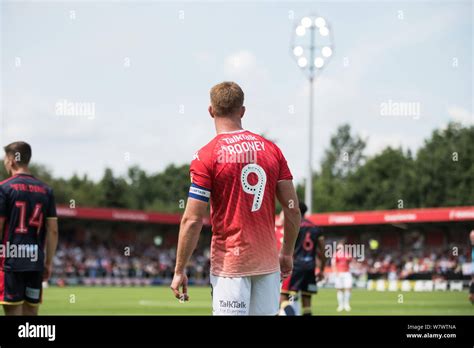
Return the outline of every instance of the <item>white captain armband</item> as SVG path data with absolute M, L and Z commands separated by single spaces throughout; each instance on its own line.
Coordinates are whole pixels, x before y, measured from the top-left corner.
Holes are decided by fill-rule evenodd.
M 200 200 L 204 202 L 209 202 L 210 197 L 211 193 L 208 189 L 198 185 L 192 183 L 190 188 L 189 190 L 188 197 L 190 197 L 194 199 Z

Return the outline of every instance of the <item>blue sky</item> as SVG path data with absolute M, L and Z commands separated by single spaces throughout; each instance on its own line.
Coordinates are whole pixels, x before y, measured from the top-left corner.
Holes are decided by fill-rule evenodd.
M 435 128 L 442 128 L 452 119 L 468 125 L 473 124 L 473 76 L 472 72 L 473 8 L 471 1 L 373 2 L 273 2 L 269 1 L 223 2 L 94 2 L 23 2 L 3 1 L 1 7 L 1 89 L 0 142 L 4 144 L 21 138 L 34 146 L 34 160 L 49 166 L 58 177 L 86 173 L 94 179 L 100 178 L 106 165 L 121 174 L 131 165 L 137 164 L 151 172 L 162 170 L 170 163 L 181 164 L 190 162 L 193 153 L 215 136 L 213 124 L 207 113 L 209 88 L 222 80 L 236 80 L 246 92 L 247 113 L 243 121 L 246 129 L 262 133 L 275 140 L 283 150 L 297 180 L 304 178 L 307 154 L 308 82 L 290 54 L 290 42 L 295 21 L 308 14 L 320 14 L 330 23 L 333 34 L 334 54 L 316 82 L 315 113 L 314 167 L 318 166 L 330 136 L 342 123 L 349 123 L 355 132 L 368 139 L 368 153 L 373 154 L 390 145 L 416 150 Z M 95 117 L 56 115 L 55 104 L 64 99 L 74 102 L 95 103 Z M 420 104 L 420 117 L 381 116 L 380 105 L 389 101 Z

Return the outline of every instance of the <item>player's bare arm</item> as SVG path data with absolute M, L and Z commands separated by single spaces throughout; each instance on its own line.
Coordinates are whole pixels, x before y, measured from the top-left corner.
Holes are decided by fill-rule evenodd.
M 320 270 L 318 275 L 317 276 L 318 281 L 320 281 L 324 279 L 324 271 L 327 260 L 327 258 L 324 251 L 325 245 L 325 241 L 324 236 L 320 236 L 318 239 L 318 247 L 317 258 L 319 259 L 320 265 Z
M 281 205 L 284 215 L 284 236 L 280 254 L 280 260 L 281 276 L 283 279 L 287 277 L 291 274 L 293 266 L 293 256 L 295 243 L 297 238 L 301 219 L 301 214 L 299 208 L 297 195 L 292 180 L 283 180 L 278 183 L 276 193 L 277 198 Z
M 186 301 L 190 299 L 187 293 L 187 284 L 188 280 L 186 275 L 185 268 L 193 252 L 197 245 L 203 224 L 203 219 L 206 213 L 208 203 L 191 198 L 188 199 L 185 211 L 181 221 L 178 241 L 176 263 L 174 277 L 171 284 L 171 288 L 176 298 Z
M 58 240 L 58 222 L 57 218 L 46 218 L 46 227 L 47 231 L 46 238 L 45 261 L 45 268 L 43 278 L 44 281 L 48 280 L 51 275 L 52 271 L 53 263 L 54 256 L 57 248 Z

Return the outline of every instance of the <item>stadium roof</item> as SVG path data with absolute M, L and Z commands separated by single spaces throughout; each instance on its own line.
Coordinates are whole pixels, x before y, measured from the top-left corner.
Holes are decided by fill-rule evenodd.
M 312 222 L 319 226 L 358 225 L 385 224 L 412 223 L 440 222 L 461 221 L 474 221 L 474 206 L 467 207 L 431 208 L 409 209 L 386 210 L 374 211 L 352 212 L 341 212 L 314 214 L 308 217 Z
M 347 212 L 340 212 L 313 214 L 308 217 L 312 222 L 319 226 L 333 226 L 356 225 L 412 223 L 435 222 L 464 221 L 474 221 L 474 206 L 467 206 L 463 207 L 430 208 L 412 209 L 385 210 L 375 211 Z M 163 224 L 180 224 L 181 214 L 177 213 L 162 213 L 110 208 L 84 208 L 86 207 L 71 208 L 63 206 L 58 206 L 58 217 L 65 218 L 91 220 L 122 221 Z M 205 224 L 209 224 L 209 220 L 205 219 Z
M 148 212 L 135 210 L 112 208 L 89 208 L 83 207 L 77 208 L 71 208 L 63 206 L 57 206 L 57 213 L 59 218 L 69 218 L 87 220 L 123 221 L 148 223 L 169 224 L 179 224 L 181 219 L 181 214 Z

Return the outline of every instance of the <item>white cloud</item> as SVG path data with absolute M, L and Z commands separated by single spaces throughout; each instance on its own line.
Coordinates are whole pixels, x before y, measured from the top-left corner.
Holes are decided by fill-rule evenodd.
M 468 110 L 464 108 L 454 105 L 448 107 L 447 111 L 449 115 L 451 120 L 457 122 L 461 123 L 462 125 L 469 126 L 474 124 L 474 114 Z
M 270 78 L 268 69 L 263 65 L 259 64 L 257 57 L 253 52 L 246 50 L 241 50 L 228 55 L 224 60 L 224 73 L 226 77 L 244 83 L 248 82 L 254 84 L 257 82 L 261 83 L 266 81 Z
M 227 57 L 226 56 L 224 69 L 226 74 L 232 75 L 237 74 L 246 74 L 256 69 L 257 67 L 257 61 L 255 55 L 248 51 L 244 50 L 232 54 Z

